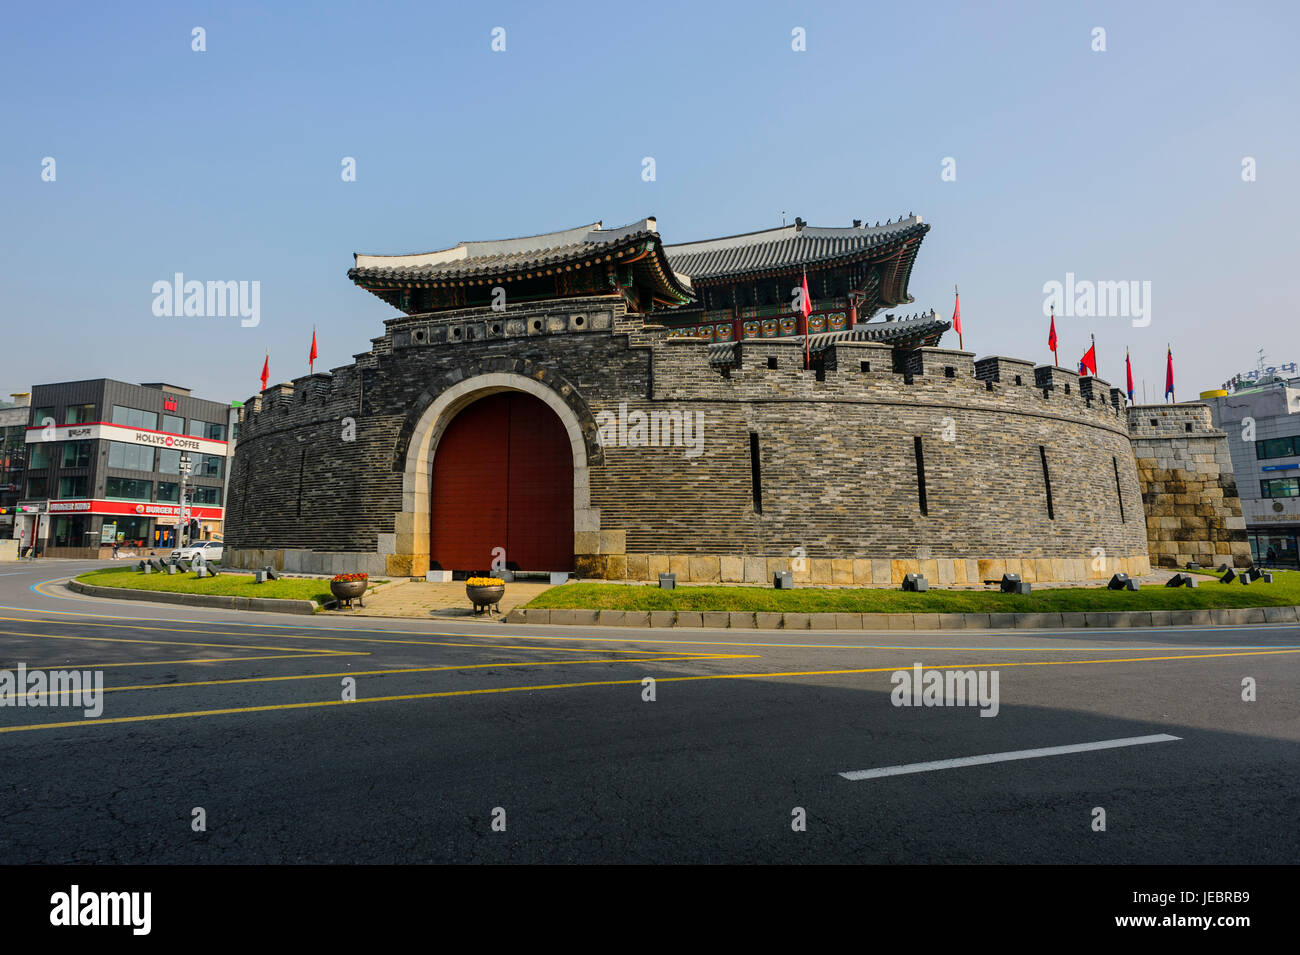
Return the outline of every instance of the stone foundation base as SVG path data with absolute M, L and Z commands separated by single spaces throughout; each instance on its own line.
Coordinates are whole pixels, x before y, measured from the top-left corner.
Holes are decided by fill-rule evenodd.
M 1016 558 L 856 559 L 808 558 L 709 555 L 589 554 L 576 557 L 577 576 L 616 580 L 654 581 L 660 573 L 674 573 L 681 582 L 754 583 L 770 585 L 776 572 L 791 571 L 795 584 L 828 585 L 900 585 L 906 573 L 921 573 L 935 586 L 977 584 L 987 580 L 999 580 L 1004 573 L 1019 574 L 1024 582 L 1048 582 L 1105 579 L 1118 572 L 1140 577 L 1152 571 L 1147 554 L 1106 558 L 1103 563 L 1092 558 Z
M 269 566 L 278 571 L 289 573 L 331 574 L 365 572 L 375 577 L 390 574 L 385 556 L 374 553 L 337 552 L 318 552 L 302 549 L 234 549 L 227 547 L 223 551 L 222 567 L 254 570 Z
M 907 573 L 922 573 L 933 586 L 972 585 L 1001 578 L 1004 573 L 1019 574 L 1027 583 L 1108 579 L 1115 572 L 1137 577 L 1151 573 L 1151 562 L 1146 554 L 1105 558 L 1103 569 L 1094 569 L 1095 558 L 1033 558 L 839 559 L 712 555 L 587 554 L 575 556 L 575 576 L 581 578 L 641 581 L 656 581 L 659 573 L 675 573 L 679 582 L 771 584 L 776 572 L 791 571 L 795 584 L 899 586 Z M 357 572 L 396 577 L 423 576 L 429 560 L 414 555 L 340 552 L 316 552 L 300 549 L 225 549 L 223 564 L 229 568 L 258 569 L 268 565 L 284 572 L 331 574 Z

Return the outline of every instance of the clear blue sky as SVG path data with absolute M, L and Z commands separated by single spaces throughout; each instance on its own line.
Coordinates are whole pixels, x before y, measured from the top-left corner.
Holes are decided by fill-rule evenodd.
M 820 226 L 919 214 L 932 224 L 911 279 L 916 307 L 951 315 L 953 283 L 960 283 L 967 349 L 1048 361 L 1042 285 L 1072 272 L 1080 279 L 1151 281 L 1152 324 L 1141 329 L 1120 318 L 1058 318 L 1062 364 L 1072 364 L 1097 334 L 1101 377 L 1121 384 L 1126 344 L 1153 397 L 1163 388 L 1164 344 L 1172 341 L 1182 399 L 1253 366 L 1259 346 L 1275 361 L 1300 361 L 1298 4 L 1278 3 L 667 3 L 324 3 L 9 4 L 0 38 L 0 241 L 2 248 L 0 394 L 43 382 L 96 377 L 173 381 L 219 401 L 251 395 L 268 348 L 273 382 L 304 374 L 312 326 L 318 326 L 321 370 L 351 362 L 394 312 L 346 280 L 352 252 L 413 252 L 600 221 L 611 227 L 654 214 L 667 243 L 779 226 L 782 211 Z M 261 281 L 261 325 L 244 329 L 235 318 L 155 318 L 151 286 L 179 271 L 189 279 Z M 341 181 L 341 159 L 356 157 L 357 182 Z M 505 27 L 507 52 L 491 52 L 491 30 Z M 791 51 L 792 28 L 806 28 L 807 52 Z M 657 181 L 641 181 L 642 157 L 656 158 Z M 940 181 L 943 157 L 957 160 L 957 181 Z M 190 50 L 193 27 L 206 29 L 206 53 Z M 1257 160 L 1257 181 L 1241 181 L 1244 156 Z M 57 181 L 41 181 L 43 157 L 55 158 Z M 1106 29 L 1106 53 L 1091 51 L 1096 26 Z

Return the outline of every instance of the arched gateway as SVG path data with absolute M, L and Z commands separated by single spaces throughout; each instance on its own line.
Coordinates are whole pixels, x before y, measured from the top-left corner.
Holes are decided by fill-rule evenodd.
M 565 571 L 574 569 L 574 530 L 599 530 L 599 511 L 590 507 L 587 453 L 578 416 L 553 389 L 528 376 L 510 373 L 491 373 L 474 376 L 445 389 L 422 413 L 408 445 L 403 480 L 403 510 L 397 517 L 397 551 L 413 554 L 412 572 L 422 574 L 428 569 L 485 570 L 493 563 L 493 548 L 504 547 L 506 562 L 523 570 Z
M 564 426 L 554 412 L 538 397 L 510 390 L 480 398 L 460 411 L 446 428 L 437 446 L 431 483 L 430 565 L 447 570 L 488 569 L 502 553 L 507 564 L 522 570 L 573 570 L 573 455 Z

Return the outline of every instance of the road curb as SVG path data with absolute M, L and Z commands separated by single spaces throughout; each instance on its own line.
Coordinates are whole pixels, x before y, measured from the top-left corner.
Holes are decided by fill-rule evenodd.
M 67 582 L 68 589 L 87 596 L 104 598 L 137 600 L 203 608 L 234 610 L 247 610 L 299 614 L 314 614 L 321 608 L 315 601 L 294 599 L 262 598 L 177 593 L 96 586 L 83 583 L 73 579 Z
M 1107 629 L 1300 623 L 1300 606 L 1272 606 L 1266 607 L 1172 611 L 985 613 L 811 613 L 673 611 L 556 610 L 515 608 L 506 617 L 505 623 L 557 625 L 595 624 L 603 626 L 629 626 L 655 628 L 700 628 L 830 630 L 1041 629 L 1086 628 Z

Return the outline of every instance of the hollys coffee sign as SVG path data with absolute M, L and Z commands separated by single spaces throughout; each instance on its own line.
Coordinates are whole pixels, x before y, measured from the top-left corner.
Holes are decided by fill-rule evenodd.
M 149 431 L 136 431 L 134 434 L 133 443 L 180 450 L 198 452 L 202 450 L 200 441 L 194 438 Z
M 226 442 L 150 430 L 129 428 L 102 422 L 84 424 L 43 427 L 39 425 L 30 426 L 25 433 L 25 442 L 30 444 L 59 441 L 103 440 L 150 446 L 162 449 L 225 456 L 229 453 Z

